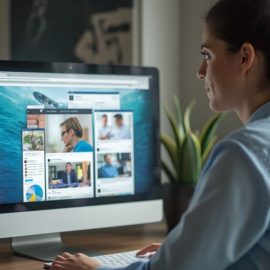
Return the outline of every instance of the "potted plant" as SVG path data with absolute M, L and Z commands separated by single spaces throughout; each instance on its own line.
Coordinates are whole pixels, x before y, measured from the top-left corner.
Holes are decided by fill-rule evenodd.
M 195 104 L 193 100 L 183 112 L 178 98 L 174 95 L 174 105 L 175 113 L 172 113 L 166 106 L 164 110 L 170 124 L 173 136 L 163 133 L 161 135 L 161 142 L 165 149 L 169 157 L 168 162 L 162 160 L 162 169 L 169 181 L 169 183 L 165 185 L 163 195 L 165 216 L 167 221 L 168 231 L 170 231 L 178 222 L 182 214 L 186 209 L 193 192 L 195 186 L 199 178 L 200 173 L 211 149 L 217 140 L 216 131 L 225 115 L 224 113 L 215 114 L 210 118 L 208 120 L 200 131 L 194 132 L 191 128 L 190 117 Z

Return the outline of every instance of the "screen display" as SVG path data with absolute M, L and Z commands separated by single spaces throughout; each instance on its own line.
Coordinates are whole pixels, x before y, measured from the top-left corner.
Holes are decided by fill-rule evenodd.
M 1 140 L 0 149 L 0 205 L 12 204 L 19 205 L 40 205 L 44 208 L 44 203 L 54 203 L 73 202 L 77 205 L 84 204 L 86 199 L 90 204 L 106 202 L 106 198 L 110 198 L 109 203 L 124 200 L 132 200 L 152 192 L 153 186 L 157 185 L 155 176 L 159 160 L 157 147 L 157 126 L 156 122 L 158 112 L 154 100 L 151 75 L 101 74 L 90 74 L 0 71 L 0 136 Z

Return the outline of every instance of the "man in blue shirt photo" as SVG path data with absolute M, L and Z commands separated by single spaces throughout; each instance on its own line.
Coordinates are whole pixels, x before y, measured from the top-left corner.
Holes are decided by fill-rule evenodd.
M 101 140 L 107 140 L 111 138 L 111 132 L 112 128 L 108 125 L 108 116 L 107 114 L 103 114 L 101 118 L 101 126 L 98 131 L 98 138 Z
M 82 139 L 83 135 L 83 131 L 80 123 L 77 117 L 70 117 L 64 121 L 60 124 L 61 132 L 61 138 L 65 145 L 64 152 L 91 152 L 93 151 L 93 147 L 86 141 Z
M 110 154 L 105 154 L 104 157 L 105 165 L 101 166 L 99 169 L 98 177 L 101 178 L 113 178 L 118 176 L 119 174 L 119 173 L 115 165 L 112 164 L 112 158 Z
M 130 128 L 125 124 L 124 123 L 123 115 L 121 114 L 115 114 L 114 116 L 115 122 L 114 127 L 112 130 L 111 135 L 110 137 L 115 140 L 118 140 L 131 139 L 131 135 Z

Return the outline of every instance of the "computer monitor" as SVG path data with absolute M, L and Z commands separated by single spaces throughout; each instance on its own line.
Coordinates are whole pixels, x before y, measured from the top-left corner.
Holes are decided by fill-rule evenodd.
M 92 65 L 65 63 L 49 63 L 0 61 L 0 229 L 0 238 L 12 237 L 12 249 L 19 254 L 47 261 L 52 260 L 56 254 L 66 249 L 62 247 L 60 232 L 146 223 L 158 221 L 162 219 L 162 202 L 160 194 L 160 152 L 159 129 L 159 82 L 157 69 L 144 67 Z

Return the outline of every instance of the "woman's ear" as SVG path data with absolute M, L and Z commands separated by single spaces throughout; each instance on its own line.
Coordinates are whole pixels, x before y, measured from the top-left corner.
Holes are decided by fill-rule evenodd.
M 254 48 L 253 45 L 247 42 L 243 44 L 240 49 L 241 61 L 241 66 L 243 73 L 245 73 L 249 71 L 253 65 L 255 60 L 255 57 L 256 53 Z

